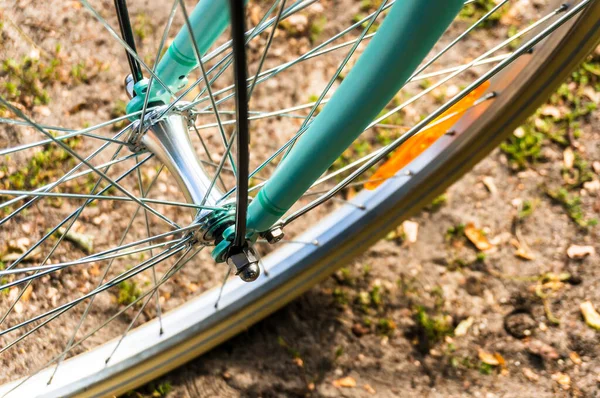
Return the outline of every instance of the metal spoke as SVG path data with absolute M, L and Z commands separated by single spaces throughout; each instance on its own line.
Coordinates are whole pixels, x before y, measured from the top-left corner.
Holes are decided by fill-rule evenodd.
M 346 56 L 339 66 L 330 80 L 309 112 L 307 117 L 300 127 L 300 130 L 306 128 L 311 121 L 314 114 L 325 97 L 339 76 L 343 69 L 347 64 L 352 56 L 355 52 L 364 37 L 373 25 L 373 24 L 384 8 L 388 0 L 384 0 L 381 4 L 378 9 L 369 20 L 368 23 L 363 30 L 359 38 L 351 48 Z M 288 148 L 286 153 L 283 155 L 282 160 L 290 153 L 296 141 L 295 139 Z
M 43 191 L 47 192 L 53 189 L 57 186 L 68 180 L 70 176 L 83 166 L 83 162 L 80 162 L 60 178 L 58 180 L 36 190 L 36 191 Z M 34 198 L 21 206 L 2 219 L 0 219 L 0 226 L 8 221 L 23 210 L 36 202 L 40 198 Z M 94 158 L 108 147 L 111 143 L 105 143 L 85 158 L 88 161 Z M 3 206 L 7 206 L 15 203 L 27 197 L 21 196 L 5 202 L 4 201 Z M 127 127 L 114 136 L 119 137 L 127 131 Z
M 127 161 L 139 155 L 146 153 L 147 152 L 138 152 L 121 157 L 104 163 L 97 166 L 98 168 L 102 168 Z M 62 182 L 67 182 L 89 174 L 94 172 L 92 170 L 87 170 L 73 174 L 64 179 Z M 29 196 L 23 195 L 6 202 L 0 203 L 0 208 L 6 207 L 19 201 L 27 198 Z M 51 189 L 51 185 L 55 183 L 50 183 L 31 191 L 36 193 L 45 191 Z
M 322 48 L 370 20 L 376 12 L 368 15 L 347 28 L 343 31 L 335 35 L 303 55 L 294 60 L 273 68 L 249 78 L 249 82 L 255 80 L 259 77 L 258 83 L 265 81 L 277 74 L 302 61 L 328 53 L 347 46 L 352 45 L 358 41 L 363 41 L 373 37 L 375 33 L 369 34 L 359 39 L 355 39 L 332 47 L 324 50 L 318 51 Z M 197 98 L 191 103 L 185 106 L 186 110 L 208 99 L 205 97 L 199 99 Z M 222 94 L 233 89 L 233 84 L 214 93 L 215 96 Z M 384 8 L 384 10 L 392 6 L 396 0 L 390 0 Z M 218 104 L 232 97 L 233 93 L 221 99 L 216 103 Z M 489 18 L 489 15 L 484 18 Z
M 270 33 L 266 43 L 255 74 L 248 92 L 248 98 L 250 99 L 254 90 L 258 76 L 260 73 L 264 64 L 267 55 L 273 40 L 280 20 L 286 4 L 286 0 L 282 0 L 278 13 L 273 24 L 273 27 Z
M 462 66 L 440 81 L 398 106 L 388 112 L 375 120 L 364 129 L 367 130 L 373 127 L 410 104 L 414 102 L 463 72 L 471 68 L 476 64 L 509 44 L 548 20 L 564 10 L 561 6 L 551 13 L 535 23 L 524 29 L 467 64 Z M 251 178 L 269 164 L 302 135 L 308 129 L 309 124 L 298 131 L 295 135 L 276 151 L 250 174 Z M 514 59 L 516 56 L 516 52 L 513 52 L 511 57 L 505 58 L 501 62 L 495 69 L 499 66 L 505 64 L 508 59 Z M 223 195 L 223 198 L 226 198 L 235 192 L 235 187 Z
M 94 300 L 95 296 L 90 299 L 90 300 L 79 322 L 67 344 L 68 347 L 71 344 L 73 339 L 86 317 L 90 307 Z M 77 213 L 68 227 L 67 227 L 65 232 L 59 237 L 61 242 L 66 236 L 68 232 L 85 207 L 92 201 L 89 200 L 81 206 L 78 215 Z M 47 384 L 51 384 L 53 378 L 62 360 L 59 360 L 54 370 L 47 383 Z M 94 187 L 91 191 L 91 193 L 95 192 L 101 182 L 101 178 L 98 178 L 96 183 Z M 113 157 L 114 159 L 118 154 L 118 150 Z M 112 259 L 107 269 L 112 265 Z M 46 260 L 40 265 L 44 266 Z M 31 280 L 28 285 L 33 282 Z M 104 171 L 107 172 L 108 168 Z M 119 147 L 119 150 L 123 147 Z M 139 173 L 139 168 L 137 168 L 137 169 Z M 136 159 L 137 162 L 137 156 Z
M 374 12 L 335 35 L 319 45 L 315 47 L 296 59 L 279 66 L 263 72 L 258 75 L 257 83 L 261 83 L 300 62 L 315 56 L 318 51 L 339 38 L 349 33 L 364 23 L 369 21 L 375 14 L 377 12 Z M 185 109 L 189 109 L 208 99 L 206 96 L 195 100 L 183 108 Z M 214 95 L 219 95 L 233 90 L 235 86 L 231 85 L 215 92 Z M 217 105 L 233 97 L 233 93 L 217 101 Z M 392 6 L 396 0 L 390 0 L 384 8 L 384 10 Z M 254 77 L 250 77 L 247 83 L 251 84 Z M 351 44 L 354 44 L 356 41 L 352 39 Z
M 177 239 L 166 242 L 158 243 L 127 251 L 122 252 L 118 252 L 104 256 L 96 255 L 84 257 L 78 260 L 64 262 L 47 265 L 42 265 L 31 267 L 25 267 L 2 270 L 0 272 L 0 276 L 5 276 L 47 270 L 56 271 L 69 268 L 78 265 L 89 264 L 97 262 L 115 259 L 149 251 L 167 246 L 183 239 Z M 26 281 L 14 281 L 13 284 L 22 283 Z M 4 285 L 0 285 L 0 289 L 4 289 Z M 137 208 L 134 215 L 137 215 Z M 131 224 L 131 219 L 133 216 L 129 219 Z
M 155 59 L 153 67 L 153 72 L 155 73 L 165 44 L 168 37 L 168 34 L 176 12 L 178 1 L 174 0 L 169 17 L 162 36 Z M 142 130 L 144 126 L 143 122 L 145 118 L 146 114 L 151 91 L 152 85 L 154 81 L 154 73 L 150 78 L 148 82 L 148 86 L 146 90 L 140 119 L 139 128 L 138 134 L 142 135 Z
M 11 269 L 15 267 L 34 250 L 38 247 L 47 239 L 51 236 L 70 219 L 76 215 L 77 209 L 69 215 L 60 222 L 48 232 L 37 242 L 28 249 L 17 259 L 10 264 L 6 269 Z M 117 180 L 118 181 L 124 178 L 132 172 L 138 165 L 122 174 Z M 110 187 L 105 187 L 102 191 L 98 192 L 101 194 L 106 191 L 110 189 Z M 142 161 L 142 163 L 148 160 L 152 156 L 150 156 Z
M 67 234 L 78 219 L 83 211 L 90 202 L 88 201 L 78 208 L 65 229 L 65 231 L 54 244 L 53 246 L 41 263 L 41 267 L 45 265 L 53 255 L 65 238 Z M 13 310 L 17 303 L 20 302 L 21 298 L 33 281 L 34 279 L 27 281 L 26 285 L 22 288 L 15 299 L 4 314 L 0 319 L 0 324 L 1 326 Z M 123 147 L 124 146 L 119 146 L 113 154 L 112 159 L 113 160 L 118 156 Z M 101 180 L 99 177 L 91 191 L 93 194 L 99 186 Z M 107 172 L 110 166 L 107 166 L 104 171 Z M 10 265 L 14 268 L 14 263 Z M 33 275 L 37 275 L 37 273 Z
M 141 201 L 126 189 L 112 179 L 107 175 L 93 166 L 90 162 L 86 160 L 61 141 L 56 141 L 53 136 L 38 125 L 26 116 L 18 109 L 8 102 L 2 97 L 0 97 L 0 102 L 19 117 L 28 122 L 36 129 L 54 141 L 55 143 L 72 156 L 76 158 L 103 178 L 113 186 L 131 199 L 147 209 L 152 213 L 167 223 L 176 228 L 180 228 L 177 224 Z
M 226 148 L 226 151 L 224 155 L 221 159 L 218 165 L 213 178 L 208 188 L 205 196 L 200 205 L 204 205 L 204 204 L 209 196 L 216 183 L 217 178 L 220 176 L 221 170 L 222 172 L 227 157 L 225 155 L 230 153 L 234 142 L 236 137 L 236 131 L 234 131 Z
M 110 280 L 88 293 L 80 297 L 69 302 L 47 311 L 28 320 L 19 323 L 4 330 L 0 331 L 0 337 L 30 324 L 66 309 L 70 309 L 81 302 L 110 288 L 117 285 L 123 281 L 132 277 L 140 273 L 154 265 L 171 257 L 185 248 L 187 241 L 175 244 L 157 255 L 135 266 L 116 277 Z M 0 354 L 10 347 L 7 346 L 0 349 Z
M 478 26 L 485 21 L 498 10 L 506 4 L 510 0 L 503 0 L 494 7 L 473 24 L 443 49 L 423 65 L 414 72 L 409 79 L 410 80 L 421 73 L 447 52 L 451 49 Z
M 487 51 L 459 69 L 453 72 L 435 84 L 424 90 L 417 95 L 408 100 L 389 111 L 372 122 L 367 128 L 370 128 L 386 119 L 393 114 L 426 95 L 435 89 L 472 67 L 478 62 L 486 58 L 505 47 L 516 40 L 560 13 L 565 11 L 564 7 L 559 7 L 551 13 L 542 18 L 535 23 L 524 29 Z M 500 66 L 508 59 L 512 59 L 512 56 L 504 59 Z M 513 52 L 513 56 L 517 53 Z
M 2 398 L 19 387 L 31 378 L 49 366 L 60 360 L 64 356 L 71 350 L 82 344 L 89 338 L 105 327 L 110 323 L 119 317 L 146 297 L 151 294 L 160 286 L 165 283 L 177 272 L 197 255 L 204 247 L 200 247 L 187 259 L 176 268 L 172 267 L 168 270 L 157 285 L 142 294 L 137 298 L 109 318 L 101 324 L 86 334 L 79 340 L 72 345 L 67 351 L 67 348 L 43 365 L 39 367 L 11 389 L 4 394 Z M 36 330 L 68 311 L 68 309 L 65 309 L 49 318 L 40 325 L 36 326 Z M 20 341 L 24 338 L 19 337 Z
M 208 148 L 205 142 L 196 126 L 192 124 L 192 126 L 209 160 L 212 164 L 213 165 L 217 166 L 217 165 L 214 161 L 211 155 L 211 151 Z M 227 189 L 225 184 L 221 176 L 219 175 L 218 174 L 218 178 L 224 190 L 226 190 Z M 231 172 L 233 172 L 233 169 L 231 169 Z M 209 162 L 204 162 L 207 163 Z
M 220 210 L 222 207 L 206 206 L 198 205 L 191 203 L 178 202 L 147 198 L 135 198 L 138 200 L 134 200 L 129 197 L 119 196 L 109 196 L 90 194 L 78 194 L 66 193 L 44 192 L 26 191 L 12 190 L 0 190 L 0 195 L 20 196 L 29 197 L 53 197 L 77 199 L 87 199 L 106 200 L 132 202 L 140 203 L 146 209 L 148 208 L 147 203 L 198 209 L 213 210 Z M 7 207 L 3 203 L 0 208 Z M 148 157 L 143 160 L 150 159 Z
M 250 111 L 255 116 L 250 116 L 249 120 L 256 120 L 274 117 L 289 117 L 305 119 L 307 116 L 291 114 L 292 112 L 304 109 L 312 108 L 316 102 L 311 102 L 304 104 L 295 106 L 279 110 L 267 112 L 261 111 Z M 454 67 L 443 69 L 432 73 L 419 75 L 411 79 L 408 83 L 416 82 L 448 74 L 464 68 L 464 65 L 460 65 Z M 508 53 L 484 59 L 475 63 L 473 67 L 491 63 L 499 62 L 509 57 L 512 53 Z M 217 126 L 216 123 L 207 123 L 199 126 L 195 126 L 198 130 L 212 128 Z M 223 125 L 233 125 L 237 121 L 233 118 L 232 120 L 222 121 Z M 321 104 L 325 104 L 329 101 L 329 97 L 322 100 Z M 234 111 L 226 111 L 220 110 L 220 114 L 227 113 L 231 113 Z M 201 114 L 207 111 L 194 111 L 195 114 Z M 377 127 L 385 127 L 385 125 L 378 124 Z
M 420 131 L 455 104 L 466 96 L 473 90 L 494 76 L 516 59 L 527 52 L 547 36 L 553 32 L 565 22 L 585 7 L 590 0 L 584 0 L 567 12 L 563 17 L 556 21 L 514 52 L 512 56 L 506 59 L 494 68 L 486 73 L 474 82 L 441 107 L 421 121 L 405 134 L 400 137 L 382 151 L 376 156 L 372 158 L 333 188 L 324 196 L 314 201 L 288 216 L 282 220 L 282 225 L 286 225 L 332 197 L 343 189 L 355 179 L 388 155 L 394 150 Z M 568 6 L 561 6 L 540 21 L 544 21 L 558 14 L 567 10 Z M 508 44 L 516 36 L 522 36 L 522 31 L 510 39 L 502 43 L 504 45 Z M 529 31 L 540 24 L 539 21 L 524 30 Z M 492 49 L 483 55 L 488 56 Z
M 101 17 L 99 13 L 91 6 L 87 0 L 79 0 L 82 4 L 107 30 L 122 46 L 148 73 L 150 73 L 153 78 L 173 97 L 175 97 L 174 93 L 171 90 L 156 74 L 137 54 L 119 35 L 108 23 L 105 19 Z
M 225 132 L 212 90 L 202 58 L 202 56 L 197 45 L 194 34 L 185 5 L 183 0 L 179 0 L 179 1 L 188 31 L 196 59 L 199 65 L 203 78 L 206 83 L 206 87 L 212 106 L 216 120 L 217 121 L 223 145 L 225 148 L 227 145 L 227 138 Z M 235 175 L 237 173 L 236 166 L 231 153 L 228 153 L 227 155 Z
M 32 143 L 0 150 L 0 156 L 6 155 L 12 153 L 39 146 L 45 145 L 53 142 L 56 140 L 61 141 L 82 135 L 86 135 L 90 132 L 128 119 L 140 113 L 140 111 L 122 116 L 84 129 L 78 130 L 45 126 L 46 125 L 39 125 L 44 129 L 56 131 L 64 131 L 69 133 L 55 137 L 54 140 L 48 139 Z M 31 126 L 28 122 L 11 119 L 0 119 L 0 121 L 10 120 L 14 122 L 9 124 L 12 124 L 26 126 L 30 127 Z M 128 125 L 121 131 L 126 131 L 131 127 Z M 109 140 L 114 141 L 116 136 Z M 116 135 L 120 137 L 120 134 Z
M 224 278 L 220 287 L 216 302 L 215 301 L 214 308 L 216 309 L 219 307 L 218 306 L 220 299 L 221 299 L 224 288 L 230 276 L 232 271 L 231 267 L 227 267 L 227 270 Z
M 159 321 L 159 332 L 161 336 L 163 333 L 162 318 L 162 314 L 161 307 L 159 301 L 159 292 L 158 289 L 155 295 L 156 301 L 156 309 Z M 143 186 L 141 173 L 139 168 L 137 172 L 138 182 L 138 188 L 140 191 L 142 197 L 145 198 L 147 195 L 148 191 L 145 191 Z M 150 224 L 147 211 L 144 208 L 144 217 L 146 229 L 147 237 L 151 237 Z M 153 281 L 156 285 L 157 281 L 156 271 L 155 267 L 152 267 L 152 271 Z M 153 256 L 153 252 L 150 248 L 150 256 Z
M 76 335 L 84 322 L 92 306 L 96 296 L 92 296 L 80 318 L 79 323 L 73 331 L 63 352 L 68 353 L 73 344 Z M 118 245 L 122 245 L 128 234 L 141 207 L 137 206 L 135 211 L 120 238 Z M 116 257 L 113 257 L 109 263 L 107 264 L 99 281 L 97 287 L 101 286 L 108 274 Z M 149 192 L 154 185 L 164 167 L 163 165 L 161 167 L 153 179 L 148 185 L 147 192 Z M 48 382 L 50 384 L 60 365 L 65 356 L 59 357 L 54 370 Z M 150 250 L 150 256 L 153 257 L 152 246 L 162 246 L 172 244 L 172 242 L 168 242 L 156 245 L 149 245 L 149 247 L 142 248 L 143 251 Z M 139 249 L 135 251 L 141 251 Z M 139 174 L 139 167 L 138 172 Z M 155 284 L 156 286 L 156 279 Z
M 218 68 L 221 67 L 214 77 L 210 81 L 211 85 L 222 75 L 233 62 L 233 53 L 231 52 L 227 54 L 210 69 L 207 72 L 208 75 Z M 247 44 L 265 30 L 268 26 L 272 24 L 273 20 L 270 20 L 268 24 L 263 27 L 267 18 L 275 8 L 276 4 L 273 5 L 262 18 L 255 28 L 246 33 L 247 38 L 246 43 Z M 179 97 L 164 110 L 163 115 L 170 110 L 170 109 L 190 92 L 199 84 L 205 80 L 203 76 L 198 79 L 183 92 L 179 96 Z M 196 102 L 199 96 L 203 94 L 207 88 L 203 88 L 193 101 Z M 291 15 L 308 5 L 307 3 L 304 7 L 287 14 L 284 11 L 284 17 Z M 206 56 L 202 58 L 205 63 L 214 57 Z M 192 109 L 188 106 L 184 106 L 183 109 Z M 222 52 L 230 46 L 222 48 Z M 293 4 L 288 10 L 292 9 L 294 6 Z M 318 0 L 312 0 L 312 3 Z
M 124 332 L 122 334 L 110 355 L 106 358 L 105 363 L 109 364 L 108 363 L 121 344 L 124 339 L 127 335 L 136 322 L 139 317 L 153 296 L 156 296 L 158 299 L 158 283 L 155 277 L 154 283 L 157 288 L 153 291 L 155 292 L 147 298 L 135 315 Z M 176 261 L 174 265 L 170 268 L 176 268 L 179 264 L 186 256 L 191 250 L 193 246 L 189 246 L 184 252 Z M 162 333 L 162 325 L 161 327 L 161 335 Z

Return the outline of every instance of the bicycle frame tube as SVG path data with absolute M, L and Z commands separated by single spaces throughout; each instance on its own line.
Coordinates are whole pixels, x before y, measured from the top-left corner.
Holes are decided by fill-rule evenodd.
M 184 25 L 181 29 L 168 49 L 157 65 L 155 73 L 174 93 L 186 85 L 188 75 L 198 64 L 188 28 Z M 226 28 L 230 21 L 228 0 L 200 0 L 189 17 L 197 47 L 200 53 L 204 55 Z M 144 100 L 145 88 L 147 84 L 147 79 L 136 84 L 135 89 L 137 96 L 132 99 L 127 106 L 127 112 L 132 113 L 142 109 Z M 167 104 L 170 96 L 162 86 L 154 82 L 151 88 L 150 103 L 158 98 Z
M 291 207 L 352 143 L 387 104 L 406 82 L 436 43 L 463 6 L 464 0 L 399 0 L 391 8 L 388 15 L 360 58 L 328 102 L 277 169 L 248 208 L 248 233 L 266 231 L 279 220 Z
M 463 6 L 465 0 L 399 0 L 390 8 L 389 13 L 362 55 L 327 103 L 285 158 L 248 208 L 247 236 L 252 237 L 258 232 L 266 231 L 275 224 L 361 133 L 401 88 L 437 42 Z M 200 54 L 204 54 L 224 30 L 229 22 L 228 0 L 200 0 L 189 17 Z M 175 90 L 181 88 L 186 76 L 197 64 L 193 46 L 185 25 L 158 64 L 156 73 L 164 83 Z M 136 87 L 137 96 L 128 105 L 128 112 L 139 110 L 144 97 Z M 153 83 L 151 98 L 161 97 L 165 90 Z

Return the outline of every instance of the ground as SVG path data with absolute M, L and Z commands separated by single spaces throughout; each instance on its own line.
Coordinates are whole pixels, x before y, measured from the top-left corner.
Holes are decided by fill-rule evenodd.
M 599 395 L 600 369 L 598 333 L 583 319 L 580 304 L 589 301 L 600 309 L 599 228 L 594 225 L 600 211 L 600 112 L 594 108 L 600 100 L 600 51 L 564 85 L 558 93 L 500 147 L 416 217 L 390 233 L 358 259 L 286 307 L 207 354 L 127 396 L 209 397 L 218 396 L 345 396 L 350 397 L 387 396 L 594 396 Z M 119 116 L 126 98 L 121 87 L 113 84 L 114 76 L 124 76 L 126 65 L 113 62 L 122 53 L 90 17 L 82 17 L 76 2 L 64 3 L 63 30 L 54 20 L 44 21 L 50 10 L 27 14 L 31 2 L 19 1 L 15 7 L 7 7 L 3 17 L 22 22 L 23 34 L 39 44 L 32 49 L 21 39 L 17 55 L 42 50 L 74 67 L 51 69 L 33 61 L 33 67 L 4 67 L 2 93 L 49 123 L 58 121 L 45 111 L 58 109 L 70 126 Z M 298 73 L 256 92 L 264 109 L 316 100 L 312 98 L 334 70 L 333 61 L 314 67 L 304 65 Z M 314 10 L 308 12 L 309 29 L 302 20 L 280 27 L 284 37 L 295 42 L 298 52 L 377 5 L 375 1 L 357 2 L 329 1 L 326 5 L 341 10 L 323 21 Z M 156 43 L 165 20 L 163 6 L 142 2 L 132 4 L 135 32 L 143 48 Z M 514 18 L 533 18 L 539 2 L 520 0 L 501 19 L 475 31 L 473 43 L 493 42 L 510 35 Z M 185 289 L 165 288 L 161 297 L 171 308 L 212 281 L 199 281 L 193 272 L 180 274 L 174 284 Z M 91 321 L 99 320 L 111 306 L 126 305 L 138 296 L 142 283 L 123 286 L 100 301 Z M 30 305 L 40 304 L 53 288 L 85 288 L 83 275 L 70 273 L 34 290 Z M 79 231 L 98 236 L 107 225 L 95 219 L 124 210 L 116 205 L 101 205 L 84 218 Z M 95 55 L 57 48 L 59 37 L 93 44 Z M 20 227 L 2 236 L 17 240 L 33 228 L 49 225 L 38 217 L 32 228 L 26 218 Z M 7 170 L 0 169 L 0 180 L 6 188 L 37 178 L 50 178 L 35 172 L 22 181 L 8 179 Z M 377 137 L 355 143 L 347 156 L 359 154 L 387 133 L 379 130 Z M 410 123 L 432 104 L 412 108 L 402 115 Z M 7 43 L 19 35 L 9 21 L 3 20 Z M 465 24 L 482 10 L 470 8 L 460 16 Z M 112 1 L 94 2 L 109 19 Z M 40 335 L 59 342 L 63 327 Z M 5 369 L 23 367 L 7 356 L 1 358 Z M 449 55 L 446 66 L 460 63 L 461 54 Z M 269 61 L 275 65 L 295 54 L 284 53 Z M 6 82 L 9 77 L 27 83 L 14 89 Z M 55 152 L 42 153 L 53 162 L 65 161 Z M 1 138 L 18 137 L 12 129 L 0 130 Z M 270 133 L 290 121 L 284 120 L 275 125 L 264 124 Z M 90 92 L 91 83 L 102 85 L 106 90 Z M 127 326 L 131 316 L 118 320 L 120 328 Z M 154 22 L 147 16 L 156 11 L 162 19 Z M 167 179 L 163 177 L 162 194 L 170 190 Z M 251 19 L 260 18 L 260 12 L 250 7 Z M 492 1 L 476 1 L 486 11 Z M 574 245 L 582 247 L 588 254 L 575 253 Z M 72 210 L 65 204 L 54 204 L 62 211 Z M 257 61 L 260 45 L 251 54 Z M 71 186 L 74 193 L 87 187 Z M 21 69 L 40 74 L 32 77 Z M 255 148 L 268 143 L 259 140 Z M 150 309 L 142 317 L 152 317 Z M 44 344 L 41 336 L 34 344 Z M 101 238 L 94 243 L 102 248 Z

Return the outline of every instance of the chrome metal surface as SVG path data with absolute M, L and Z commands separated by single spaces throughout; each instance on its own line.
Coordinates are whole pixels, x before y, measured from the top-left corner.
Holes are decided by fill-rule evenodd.
M 125 88 L 126 91 L 129 98 L 130 99 L 132 99 L 134 95 L 134 86 L 135 82 L 133 77 L 131 74 L 127 75 L 124 82 Z
M 163 111 L 159 108 L 151 113 L 145 118 L 145 122 L 148 126 L 140 139 L 140 143 L 157 157 L 168 169 L 173 176 L 188 202 L 203 206 L 215 206 L 222 196 L 222 192 L 215 186 L 210 189 L 212 179 L 204 169 L 190 140 L 188 132 L 188 121 L 185 114 L 175 111 L 157 120 L 153 119 Z M 200 210 L 198 217 L 200 218 L 208 214 L 211 210 Z

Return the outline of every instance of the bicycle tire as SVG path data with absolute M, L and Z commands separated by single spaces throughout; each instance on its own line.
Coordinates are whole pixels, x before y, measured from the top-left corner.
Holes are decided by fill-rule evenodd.
M 167 332 L 150 346 L 141 348 L 135 353 L 135 342 L 143 343 L 144 333 L 150 329 L 155 321 L 149 322 L 132 331 L 122 345 L 130 344 L 129 350 L 113 361 L 114 365 L 103 367 L 89 376 L 78 378 L 74 373 L 70 383 L 63 385 L 53 383 L 52 389 L 42 392 L 43 396 L 108 396 L 119 395 L 160 376 L 209 350 L 272 313 L 303 293 L 372 245 L 394 226 L 416 213 L 481 160 L 543 103 L 596 46 L 600 41 L 600 0 L 593 0 L 579 15 L 570 20 L 535 48 L 529 59 L 519 59 L 508 72 L 519 70 L 512 83 L 499 92 L 493 105 L 475 115 L 470 112 L 464 117 L 464 131 L 439 141 L 411 164 L 412 177 L 399 184 L 394 181 L 385 182 L 375 191 L 364 191 L 353 200 L 364 205 L 365 210 L 359 211 L 354 206 L 345 206 L 304 234 L 304 239 L 318 239 L 319 245 L 283 247 L 265 260 L 272 274 L 250 285 L 239 281 L 229 284 L 219 311 L 209 311 L 206 303 L 214 303 L 215 290 L 162 316 L 164 324 L 172 323 L 179 326 L 178 330 L 164 328 Z M 103 350 L 111 350 L 111 341 L 91 351 L 74 357 L 61 365 L 61 371 L 69 373 L 94 356 L 103 356 Z M 41 371 L 39 379 L 45 384 L 47 379 Z M 435 155 L 436 162 L 427 161 Z M 209 314 L 200 318 L 203 310 Z M 10 388 L 11 383 L 0 388 Z M 285 267 L 279 266 L 285 260 Z

